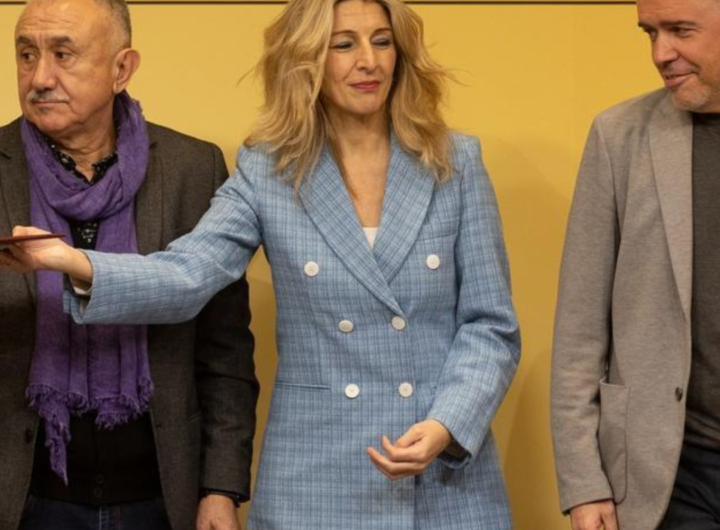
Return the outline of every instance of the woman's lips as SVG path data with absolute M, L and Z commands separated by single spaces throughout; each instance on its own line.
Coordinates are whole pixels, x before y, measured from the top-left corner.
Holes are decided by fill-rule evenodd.
M 365 82 L 353 83 L 352 82 L 351 86 L 356 89 L 362 91 L 373 91 L 377 89 L 380 85 L 380 81 L 363 81 Z

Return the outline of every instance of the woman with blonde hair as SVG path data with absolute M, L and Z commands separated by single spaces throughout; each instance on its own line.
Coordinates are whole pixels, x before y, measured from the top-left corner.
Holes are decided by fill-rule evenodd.
M 450 132 L 439 112 L 446 74 L 426 53 L 420 18 L 398 0 L 292 0 L 265 34 L 265 52 L 259 66 L 265 87 L 265 101 L 258 124 L 239 153 L 235 176 L 218 192 L 208 213 L 192 233 L 172 243 L 166 251 L 143 257 L 77 251 L 58 242 L 19 243 L 0 258 L 0 264 L 19 270 L 50 269 L 65 272 L 77 282 L 93 284 L 90 299 L 76 295 L 71 301 L 72 316 L 80 323 L 167 323 L 190 319 L 216 291 L 239 277 L 261 244 L 271 265 L 277 303 L 278 368 L 249 524 L 251 530 L 502 530 L 511 528 L 508 504 L 490 426 L 519 361 L 519 332 L 511 301 L 507 262 L 494 195 L 475 139 Z M 16 235 L 38 233 L 35 229 L 16 228 Z

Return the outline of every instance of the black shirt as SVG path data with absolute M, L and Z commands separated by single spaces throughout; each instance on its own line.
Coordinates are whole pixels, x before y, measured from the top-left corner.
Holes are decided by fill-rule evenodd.
M 693 132 L 692 187 L 693 205 L 693 276 L 692 299 L 692 358 L 690 381 L 687 396 L 687 413 L 685 431 L 685 441 L 691 444 L 720 451 L 720 246 L 717 241 L 720 230 L 720 114 L 695 114 Z

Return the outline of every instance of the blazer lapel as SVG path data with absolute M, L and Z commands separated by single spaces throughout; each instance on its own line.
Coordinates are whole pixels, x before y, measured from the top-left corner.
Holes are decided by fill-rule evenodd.
M 347 268 L 363 285 L 396 314 L 403 314 L 370 249 L 356 215 L 348 192 L 338 168 L 328 149 L 324 149 L 315 170 L 308 181 L 304 183 L 300 190 L 300 199 L 311 220 L 326 242 Z
M 163 202 L 163 165 L 157 153 L 156 142 L 152 136 L 152 130 L 150 130 L 150 154 L 147 172 L 143 183 L 137 193 L 135 205 L 136 209 L 135 216 L 138 247 L 139 253 L 145 255 L 160 250 L 162 246 Z
M 416 240 L 425 219 L 435 186 L 435 181 L 430 173 L 411 155 L 402 149 L 393 135 L 392 156 L 388 173 L 381 221 L 374 249 L 376 260 L 386 281 L 390 283 L 400 269 Z
M 684 315 L 689 320 L 690 314 L 692 287 L 692 157 L 692 119 L 689 113 L 678 110 L 674 105 L 669 94 L 650 118 L 649 129 L 650 152 L 657 186 L 662 216 L 668 243 L 672 267 Z
M 29 176 L 20 134 L 20 121 L 16 120 L 5 128 L 4 133 L 0 138 L 0 189 L 4 203 L 8 226 L 11 228 L 17 225 L 30 226 L 30 195 Z M 33 274 L 29 273 L 24 275 L 30 294 L 35 302 L 35 283 Z

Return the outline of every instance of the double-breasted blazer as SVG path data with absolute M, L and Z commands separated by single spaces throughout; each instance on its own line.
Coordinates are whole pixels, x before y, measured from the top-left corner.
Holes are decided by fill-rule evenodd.
M 657 527 L 667 508 L 675 480 L 684 434 L 686 395 L 691 361 L 692 233 L 692 119 L 690 113 L 676 109 L 668 92 L 660 90 L 624 103 L 601 114 L 592 125 L 577 183 L 567 231 L 557 308 L 552 375 L 552 426 L 562 510 L 600 499 L 615 499 L 621 530 L 651 530 Z
M 244 279 L 228 287 L 215 297 L 197 317 L 184 324 L 150 327 L 148 340 L 150 366 L 155 389 L 150 408 L 165 504 L 173 530 L 194 530 L 199 488 L 208 488 L 238 492 L 245 497 L 249 497 L 249 481 L 257 388 L 252 357 L 253 339 L 248 329 L 249 319 L 247 284 Z M 35 338 L 35 286 L 33 277 L 7 273 L 0 275 L 0 491 L 0 530 L 16 530 L 31 479 L 38 416 L 27 407 L 25 393 Z M 215 190 L 228 175 L 218 147 L 149 123 L 148 130 L 151 142 L 148 172 L 136 199 L 136 228 L 140 253 L 149 253 L 163 248 L 173 239 L 192 229 L 208 207 Z M 18 120 L 0 129 L 0 233 L 9 234 L 13 226 L 30 224 L 30 202 L 29 181 Z
M 519 356 L 519 333 L 511 301 L 508 268 L 494 194 L 481 161 L 478 141 L 460 135 L 453 137 L 455 173 L 449 183 L 437 185 L 431 175 L 393 140 L 381 221 L 373 249 L 366 240 L 337 166 L 327 149 L 297 196 L 291 183 L 275 174 L 275 160 L 260 148 L 241 150 L 235 175 L 218 192 L 208 213 L 192 233 L 170 245 L 168 251 L 145 258 L 88 253 L 94 268 L 93 294 L 86 306 L 68 293 L 68 304 L 78 322 L 173 322 L 193 317 L 215 291 L 240 276 L 257 248 L 262 244 L 272 269 L 277 306 L 278 367 L 249 522 L 251 530 L 502 530 L 511 528 L 508 503 L 489 425 L 515 372 Z M 446 426 L 462 450 L 442 455 L 423 475 L 392 482 L 375 469 L 365 452 L 368 446 L 379 446 L 382 434 L 396 439 L 412 424 L 433 417 Z

